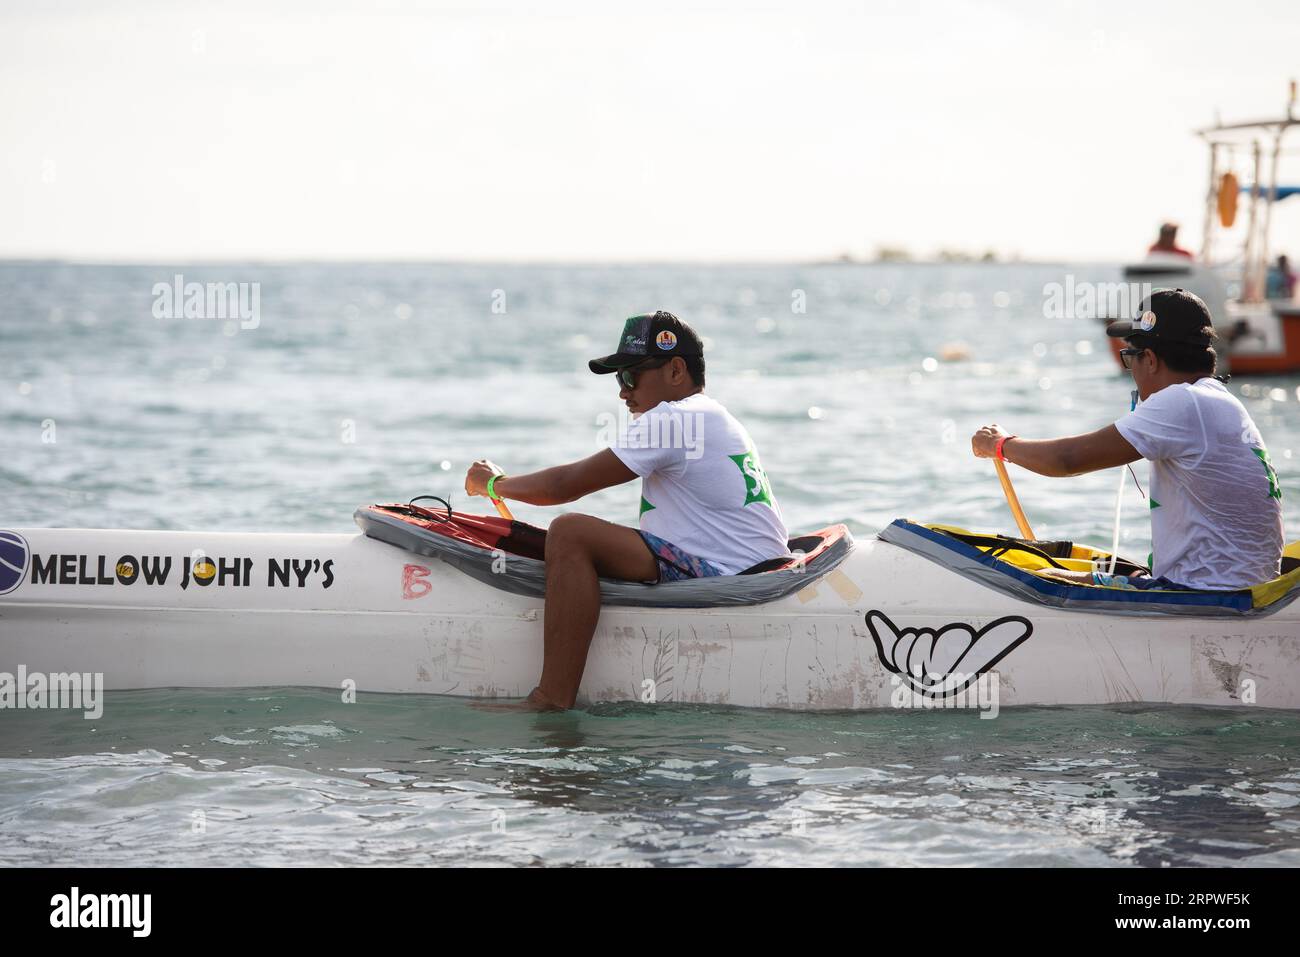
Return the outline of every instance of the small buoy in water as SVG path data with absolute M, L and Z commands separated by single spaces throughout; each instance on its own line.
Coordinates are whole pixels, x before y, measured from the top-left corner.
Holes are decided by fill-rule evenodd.
M 949 362 L 969 360 L 971 356 L 969 347 L 965 343 L 955 342 L 945 344 L 941 347 L 939 356 L 942 361 Z

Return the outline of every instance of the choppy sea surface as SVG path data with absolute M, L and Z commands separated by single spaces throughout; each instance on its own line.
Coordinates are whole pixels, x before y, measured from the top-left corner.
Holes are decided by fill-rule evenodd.
M 0 525 L 349 532 L 356 505 L 435 492 L 471 509 L 460 488 L 468 462 L 486 456 L 514 473 L 590 455 L 618 404 L 613 385 L 586 372 L 585 359 L 613 350 L 624 315 L 665 307 L 692 322 L 708 340 L 708 388 L 753 434 L 792 531 L 843 521 L 861 538 L 900 516 L 1008 532 L 1012 524 L 990 463 L 970 457 L 969 434 L 992 420 L 1021 435 L 1047 436 L 1093 430 L 1127 411 L 1129 384 L 1114 365 L 1095 319 L 1044 317 L 1045 286 L 1067 280 L 1117 282 L 1116 268 L 1051 265 L 610 266 L 259 264 L 121 266 L 0 262 Z M 0 859 L 9 864 L 784 864 L 1121 865 L 1300 864 L 1300 715 L 1256 709 L 1128 708 L 1004 709 L 996 721 L 968 711 L 804 714 L 681 706 L 607 705 L 552 716 L 483 712 L 458 699 L 364 694 L 346 706 L 335 693 L 298 689 L 115 692 L 99 721 L 72 712 L 0 710 Z M 1016 471 L 1017 489 L 1039 535 L 1107 544 L 1111 539 L 1116 473 L 1052 480 Z M 1300 378 L 1231 380 L 1262 430 L 1280 475 L 1289 538 L 1300 538 Z M 156 317 L 155 284 L 183 281 L 258 283 L 257 321 Z M 1129 482 L 1121 551 L 1141 559 L 1150 547 L 1145 502 Z M 582 509 L 632 525 L 639 501 L 633 485 L 594 495 Z M 544 526 L 556 510 L 518 506 L 516 516 Z

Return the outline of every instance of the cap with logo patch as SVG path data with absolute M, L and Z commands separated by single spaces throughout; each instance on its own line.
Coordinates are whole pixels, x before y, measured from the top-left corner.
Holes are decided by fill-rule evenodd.
M 620 369 L 637 365 L 654 357 L 699 357 L 704 354 L 701 340 L 691 327 L 669 312 L 658 311 L 631 317 L 626 320 L 616 353 L 589 361 L 589 369 L 595 374 L 610 374 Z
M 1210 312 L 1204 301 L 1194 294 L 1180 288 L 1156 290 L 1141 303 L 1136 320 L 1111 322 L 1106 331 L 1110 337 L 1127 339 L 1143 337 L 1164 342 L 1209 346 L 1217 337 Z

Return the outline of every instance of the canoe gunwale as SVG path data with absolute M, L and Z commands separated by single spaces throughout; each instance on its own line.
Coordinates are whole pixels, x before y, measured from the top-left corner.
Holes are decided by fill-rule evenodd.
M 1218 592 L 1202 591 L 1133 590 L 1069 584 L 1051 580 L 1016 567 L 948 535 L 907 519 L 898 519 L 879 533 L 878 539 L 911 552 L 971 581 L 1023 601 L 1069 611 L 1132 617 L 1254 618 L 1269 616 L 1283 609 L 1300 596 L 1300 583 L 1293 585 L 1285 594 L 1268 604 L 1255 607 L 1251 589 Z
M 600 579 L 601 605 L 610 606 L 685 608 L 737 607 L 762 604 L 782 599 L 812 584 L 841 565 L 854 550 L 854 540 L 846 527 L 834 526 L 835 535 L 819 553 L 811 557 L 802 568 L 774 570 L 751 575 L 721 576 L 653 584 Z M 505 572 L 493 570 L 497 559 L 492 552 L 454 538 L 428 531 L 374 507 L 362 507 L 355 512 L 353 517 L 366 536 L 421 556 L 439 559 L 479 582 L 510 593 L 537 598 L 545 597 L 545 562 L 515 554 L 505 557 Z

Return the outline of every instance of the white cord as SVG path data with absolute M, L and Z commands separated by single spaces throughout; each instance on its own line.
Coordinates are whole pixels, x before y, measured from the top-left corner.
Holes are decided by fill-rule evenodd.
M 1115 517 L 1111 556 L 1108 573 L 1113 575 L 1115 571 L 1120 537 L 1122 502 L 1127 467 L 1121 466 L 1119 470 L 1120 474 L 1115 509 Z
M 1113 575 L 1115 571 L 1120 538 L 1122 501 L 1127 466 L 1121 466 L 1119 470 L 1119 482 L 1116 499 L 1114 527 L 1111 556 L 1107 574 Z M 1131 403 L 1130 412 L 1136 408 L 1138 397 L 1137 390 L 1132 390 L 1131 395 Z

